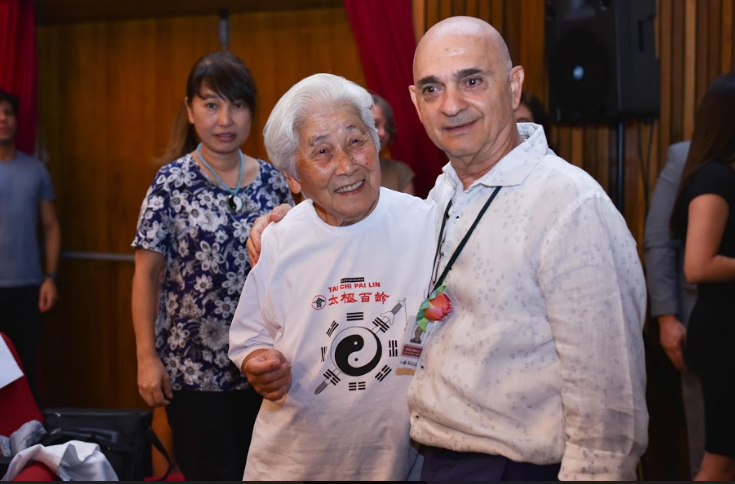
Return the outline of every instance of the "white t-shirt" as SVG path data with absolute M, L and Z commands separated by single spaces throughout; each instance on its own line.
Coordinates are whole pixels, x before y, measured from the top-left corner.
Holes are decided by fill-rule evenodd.
M 382 188 L 378 205 L 368 217 L 352 226 L 334 227 L 322 222 L 309 199 L 291 210 L 281 223 L 269 226 L 263 233 L 261 258 L 247 278 L 230 330 L 230 358 L 239 368 L 247 355 L 258 348 L 274 348 L 283 353 L 292 366 L 292 385 L 286 396 L 277 402 L 265 400 L 256 421 L 244 476 L 244 480 L 405 480 L 417 456 L 410 442 L 407 390 L 412 377 L 395 375 L 406 327 L 426 295 L 437 239 L 435 205 L 414 197 Z

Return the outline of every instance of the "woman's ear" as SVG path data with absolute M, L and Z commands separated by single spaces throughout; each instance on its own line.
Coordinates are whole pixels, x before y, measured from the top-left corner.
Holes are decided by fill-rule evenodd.
M 190 102 L 188 98 L 189 97 L 185 97 L 184 102 L 185 108 L 186 106 L 189 122 L 192 124 L 194 124 L 193 114 Z
M 287 182 L 292 193 L 301 193 L 301 184 L 294 178 L 290 175 L 286 173 L 283 174 Z

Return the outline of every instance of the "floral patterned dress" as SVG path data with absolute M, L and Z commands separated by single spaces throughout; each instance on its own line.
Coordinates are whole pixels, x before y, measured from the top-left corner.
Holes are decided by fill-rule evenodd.
M 286 179 L 271 165 L 261 160 L 259 173 L 254 181 L 240 190 L 238 196 L 243 200 L 243 209 L 237 214 L 227 208 L 226 201 L 229 193 L 206 177 L 191 155 L 187 155 L 162 167 L 155 177 L 142 204 L 136 233 L 132 247 L 161 253 L 166 258 L 166 272 L 163 280 L 155 329 L 157 351 L 169 373 L 173 390 L 226 391 L 245 389 L 249 384 L 228 357 L 229 327 L 250 267 L 245 244 L 254 220 L 282 203 L 294 204 Z

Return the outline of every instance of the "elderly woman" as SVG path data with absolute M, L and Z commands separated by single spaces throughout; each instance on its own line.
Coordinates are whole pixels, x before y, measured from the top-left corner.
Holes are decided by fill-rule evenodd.
M 244 476 L 244 480 L 405 480 L 417 456 L 410 443 L 407 392 L 411 377 L 397 375 L 403 346 L 408 325 L 425 296 L 436 248 L 436 207 L 414 197 L 380 187 L 379 142 L 371 110 L 372 98 L 366 90 L 343 78 L 319 73 L 297 83 L 278 101 L 264 129 L 265 144 L 271 161 L 285 175 L 293 192 L 302 192 L 306 200 L 291 210 L 281 223 L 269 227 L 263 232 L 261 258 L 247 279 L 230 330 L 230 357 L 265 400 L 257 418 Z

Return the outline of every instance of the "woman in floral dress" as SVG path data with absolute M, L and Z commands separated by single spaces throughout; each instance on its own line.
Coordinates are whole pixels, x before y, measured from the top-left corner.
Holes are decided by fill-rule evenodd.
M 137 350 L 139 393 L 150 406 L 165 406 L 172 431 L 176 461 L 187 480 L 241 480 L 252 429 L 262 400 L 228 358 L 228 336 L 231 320 L 250 267 L 245 245 L 253 220 L 281 203 L 294 203 L 286 181 L 269 163 L 243 154 L 240 149 L 250 133 L 256 106 L 256 88 L 249 70 L 239 58 L 225 50 L 204 56 L 195 63 L 188 77 L 185 104 L 187 117 L 179 130 L 176 158 L 158 171 L 142 203 L 136 235 L 132 245 L 136 249 L 132 304 Z

